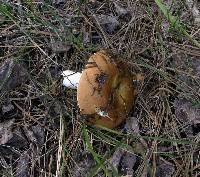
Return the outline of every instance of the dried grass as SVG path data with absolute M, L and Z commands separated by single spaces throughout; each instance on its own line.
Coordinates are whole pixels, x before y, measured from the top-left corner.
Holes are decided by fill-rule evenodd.
M 14 134 L 10 141 L 0 144 L 0 173 L 6 176 L 17 176 L 18 169 L 22 169 L 21 176 L 75 176 L 122 176 L 131 171 L 131 176 L 170 176 L 172 171 L 174 176 L 198 176 L 200 172 L 199 161 L 199 127 L 198 118 L 191 124 L 182 121 L 182 112 L 191 118 L 188 114 L 199 110 L 199 61 L 200 51 L 197 44 L 200 39 L 200 32 L 196 19 L 193 24 L 191 14 L 192 6 L 182 1 L 166 1 L 164 6 L 157 6 L 161 1 L 134 1 L 130 0 L 110 1 L 66 1 L 53 1 L 46 5 L 43 1 L 5 2 L 0 0 L 0 63 L 3 64 L 7 58 L 22 64 L 28 70 L 28 76 L 20 81 L 19 86 L 10 89 L 5 89 L 0 98 L 0 108 L 10 103 L 14 108 L 4 112 L 0 111 L 0 122 L 16 118 L 12 130 L 20 130 L 20 135 L 25 139 L 21 146 L 16 146 L 20 139 Z M 138 121 L 128 121 L 114 130 L 102 129 L 85 125 L 83 118 L 79 114 L 76 99 L 76 91 L 68 89 L 62 87 L 61 73 L 63 69 L 71 69 L 80 73 L 90 54 L 101 48 L 108 48 L 125 59 L 134 72 L 142 72 L 145 77 L 144 81 L 136 84 L 139 92 L 130 116 Z M 190 111 L 174 105 L 175 100 L 180 100 L 184 98 L 190 107 Z M 127 170 L 122 168 L 129 159 L 136 159 L 136 163 Z M 167 13 L 166 8 L 176 17 L 177 22 L 166 17 Z M 134 126 L 130 122 L 138 122 L 137 132 L 129 128 Z M 117 162 L 117 168 L 112 167 L 112 163 Z M 187 33 L 179 33 L 180 28 Z M 198 16 L 192 12 L 195 20 Z M 116 157 L 118 151 L 122 153 Z M 105 20 L 109 17 L 109 23 Z

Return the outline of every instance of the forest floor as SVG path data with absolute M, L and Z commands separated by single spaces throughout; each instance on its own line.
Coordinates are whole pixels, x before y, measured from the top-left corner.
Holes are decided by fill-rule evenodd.
M 94 176 L 123 177 L 195 177 L 200 176 L 200 67 L 200 2 L 193 0 L 133 0 L 74 0 L 6 0 L 0 0 L 0 176 L 7 177 L 90 177 Z M 80 114 L 77 103 L 76 90 L 67 88 L 62 85 L 62 71 L 68 69 L 78 72 L 82 71 L 90 55 L 101 49 L 108 49 L 122 58 L 129 66 L 132 72 L 143 74 L 144 80 L 135 82 L 138 92 L 131 110 L 125 122 L 113 129 L 102 128 L 88 125 Z

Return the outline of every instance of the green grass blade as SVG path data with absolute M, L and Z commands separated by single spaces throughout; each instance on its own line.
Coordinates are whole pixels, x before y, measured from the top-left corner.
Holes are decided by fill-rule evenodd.
M 89 152 L 92 154 L 94 159 L 97 163 L 98 164 L 96 168 L 95 172 L 94 172 L 88 176 L 90 177 L 94 176 L 99 170 L 99 169 L 103 169 L 103 170 L 108 177 L 112 177 L 111 176 L 108 171 L 104 165 L 104 164 L 106 160 L 99 159 L 101 158 L 100 155 L 99 155 L 95 152 L 91 143 L 90 144 L 90 140 L 88 132 L 85 126 L 83 128 L 83 132 L 85 143 L 87 147 Z
M 200 48 L 200 43 L 196 40 L 185 30 L 177 19 L 178 19 L 177 17 L 173 16 L 166 6 L 160 1 L 162 0 L 155 0 L 156 3 L 166 18 L 167 18 L 171 25 L 173 25 L 176 29 L 178 31 L 182 34 L 195 45 L 199 48 Z

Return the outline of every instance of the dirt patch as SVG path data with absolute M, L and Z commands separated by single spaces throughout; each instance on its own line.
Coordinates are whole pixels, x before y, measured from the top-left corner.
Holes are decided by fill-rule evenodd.
M 30 176 L 34 177 L 45 176 L 74 176 L 78 177 L 93 176 L 161 176 L 165 177 L 176 176 L 199 176 L 199 134 L 200 130 L 199 115 L 200 54 L 199 7 L 199 3 L 195 1 L 175 1 L 169 0 L 162 3 L 158 1 L 102 1 L 98 0 L 80 1 L 70 1 L 62 0 L 48 1 L 38 0 L 36 1 L 1 1 L 0 6 L 0 155 L 0 175 L 5 176 Z M 138 95 L 125 122 L 113 130 L 88 126 L 84 117 L 79 115 L 79 109 L 77 104 L 76 91 L 62 86 L 62 71 L 67 69 L 77 72 L 81 72 L 87 62 L 90 55 L 100 49 L 108 49 L 127 63 L 131 69 L 131 73 L 140 73 L 145 78 L 140 81 L 132 80 L 138 91 Z

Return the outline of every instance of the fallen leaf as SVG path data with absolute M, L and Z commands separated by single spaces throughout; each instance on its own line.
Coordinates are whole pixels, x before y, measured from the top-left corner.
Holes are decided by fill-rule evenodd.
M 4 23 L 6 19 L 5 16 L 4 17 L 1 13 L 0 16 L 0 24 Z
M 57 6 L 61 6 L 65 4 L 67 1 L 68 0 L 53 0 L 53 4 Z
M 35 168 L 34 167 L 39 159 L 40 161 L 40 155 L 44 141 L 44 130 L 40 125 L 36 125 L 28 128 L 25 128 L 23 129 L 25 134 L 29 141 L 29 149 L 25 151 L 21 155 L 17 163 L 17 168 L 16 173 L 17 171 L 16 177 L 29 177 L 30 169 L 30 161 L 31 163 L 31 168 Z
M 198 75 L 196 76 L 200 77 L 200 63 L 199 59 L 196 59 L 192 60 L 192 66 L 194 73 L 194 75 Z
M 182 122 L 182 123 L 195 124 L 193 125 L 200 123 L 200 108 L 199 108 L 193 104 L 189 101 L 185 99 L 176 99 L 174 102 L 175 114 L 178 120 Z
M 27 177 L 29 176 L 29 172 L 30 166 L 29 168 L 30 153 L 29 151 L 25 151 L 20 157 L 17 163 L 16 170 L 17 173 L 16 173 L 15 177 Z
M 111 163 L 114 168 L 118 171 L 120 171 L 124 174 L 129 175 L 133 174 L 133 168 L 136 162 L 136 155 L 126 151 L 119 148 L 114 152 L 114 153 L 112 157 Z
M 193 16 L 195 24 L 198 24 L 196 25 L 200 26 L 200 12 L 198 6 L 199 8 L 199 4 L 198 3 L 200 2 L 193 0 L 186 0 L 186 3 Z
M 123 174 L 125 174 L 130 175 L 134 173 L 134 169 L 133 168 L 136 162 L 136 155 L 129 152 L 124 152 L 126 153 L 122 156 L 121 163 L 121 170 Z
M 126 120 L 126 124 L 125 127 L 128 133 L 133 134 L 138 134 L 139 132 L 139 125 L 138 121 L 136 117 L 130 117 Z
M 52 51 L 56 53 L 67 52 L 72 48 L 72 45 L 65 42 L 58 41 L 53 43 L 52 43 L 48 45 L 50 49 L 51 47 Z
M 2 123 L 0 123 L 0 145 L 5 144 L 13 137 L 12 126 L 15 120 L 14 119 L 10 119 L 12 120 L 5 121 Z
M 44 129 L 39 125 L 35 125 L 37 126 L 33 126 L 28 128 L 29 127 L 24 128 L 24 130 L 26 134 L 27 137 L 30 141 L 31 142 L 38 146 L 40 148 L 44 143 L 44 138 L 45 134 L 44 133 Z
M 113 34 L 118 27 L 119 26 L 118 17 L 111 15 L 104 15 L 102 14 L 97 16 L 98 21 L 105 31 L 109 34 Z
M 19 128 L 15 128 L 13 131 L 13 136 L 7 143 L 7 145 L 16 149 L 24 149 L 28 148 L 28 144 L 29 145 L 27 140 L 24 134 L 20 128 L 18 127 Z
M 116 11 L 119 16 L 123 16 L 127 14 L 128 13 L 129 13 L 127 9 L 127 8 L 122 7 L 118 2 L 114 2 L 115 7 Z
M 171 163 L 167 161 L 161 157 L 160 156 L 158 161 L 157 168 L 156 176 L 165 177 L 172 177 L 174 172 L 175 172 L 175 166 Z
M 83 153 L 80 153 L 78 158 L 77 159 L 75 167 L 71 170 L 72 174 L 73 177 L 78 177 L 87 176 L 92 168 L 94 167 L 96 163 L 95 162 L 91 154 L 85 152 L 81 152 Z
M 13 110 L 14 108 L 14 107 L 11 103 L 6 105 L 4 104 L 2 107 L 2 113 L 4 114 L 9 112 Z
M 0 93 L 2 93 L 11 90 L 15 88 L 26 81 L 28 79 L 28 75 L 27 71 L 21 64 L 17 63 L 12 59 L 8 59 L 4 61 L 4 62 L 0 67 Z
M 125 151 L 119 148 L 118 148 L 113 154 L 112 158 L 111 163 L 113 166 L 114 167 L 117 169 L 120 163 L 122 156 L 124 155 Z

